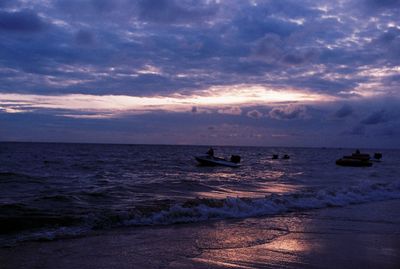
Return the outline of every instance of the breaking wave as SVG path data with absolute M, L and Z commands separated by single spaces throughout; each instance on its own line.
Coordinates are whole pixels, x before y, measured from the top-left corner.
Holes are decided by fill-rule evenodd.
M 400 199 L 400 182 L 390 183 L 391 184 L 375 183 L 370 185 L 356 186 L 331 190 L 310 191 L 301 193 L 295 193 L 283 195 L 274 194 L 261 198 L 251 198 L 229 197 L 220 200 L 216 199 L 199 199 L 189 200 L 183 203 L 174 205 L 167 209 L 152 213 L 146 216 L 138 216 L 123 223 L 126 225 L 144 225 L 169 224 L 195 222 L 216 219 L 241 218 L 273 215 L 278 214 L 292 212 L 296 212 L 313 209 L 318 209 L 330 207 L 338 207 L 355 204 L 394 199 Z
M 274 194 L 259 198 L 229 197 L 222 199 L 210 199 L 204 198 L 192 199 L 181 202 L 167 201 L 162 204 L 139 208 L 132 212 L 113 212 L 108 215 L 101 215 L 92 214 L 88 216 L 78 224 L 70 219 L 61 218 L 60 225 L 31 231 L 21 231 L 16 238 L 11 235 L 5 237 L 0 241 L 0 245 L 10 245 L 20 241 L 35 240 L 50 240 L 74 236 L 84 235 L 93 230 L 127 226 L 168 225 L 182 223 L 190 223 L 213 220 L 266 216 L 294 212 L 332 207 L 339 207 L 356 204 L 395 199 L 400 199 L 400 181 L 390 183 L 377 183 L 331 189 L 285 194 Z M 64 226 L 66 221 L 72 226 Z

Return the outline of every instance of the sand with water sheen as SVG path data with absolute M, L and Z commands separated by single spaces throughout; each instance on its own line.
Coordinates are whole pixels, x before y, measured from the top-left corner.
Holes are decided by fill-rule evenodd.
M 15 247 L 0 249 L 0 263 L 4 269 L 13 268 L 352 268 L 400 268 L 400 199 L 341 207 L 329 208 L 265 217 L 230 220 L 225 220 L 168 226 L 156 226 L 136 228 L 123 228 L 103 233 L 94 233 L 90 236 L 57 240 L 48 242 L 28 242 Z

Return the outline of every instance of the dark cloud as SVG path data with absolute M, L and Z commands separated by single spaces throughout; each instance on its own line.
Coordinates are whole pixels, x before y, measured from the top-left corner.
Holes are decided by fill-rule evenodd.
M 91 0 L 91 3 L 97 11 L 102 12 L 109 12 L 114 10 L 118 5 L 118 1 L 112 0 Z
M 128 1 L 60 0 L 55 2 L 55 6 L 38 4 L 36 10 L 49 15 L 49 21 L 55 19 L 58 25 L 38 40 L 29 40 L 29 47 L 24 40 L 7 40 L 2 48 L 4 63 L 19 70 L 17 81 L 24 81 L 33 74 L 57 75 L 60 80 L 64 78 L 82 81 L 78 87 L 65 86 L 64 92 L 78 92 L 82 89 L 96 93 L 137 94 L 145 95 L 149 93 L 205 88 L 214 85 L 227 85 L 241 83 L 275 85 L 279 87 L 283 85 L 336 95 L 347 96 L 359 84 L 368 81 L 367 77 L 350 76 L 357 72 L 352 66 L 373 64 L 384 59 L 393 61 L 397 43 L 392 30 L 381 38 L 374 32 L 376 42 L 367 48 L 354 46 L 340 46 L 334 42 L 347 38 L 353 31 L 352 24 L 343 25 L 338 20 L 320 17 L 325 13 L 317 9 L 314 1 L 301 4 L 294 1 L 259 3 L 255 7 L 244 2 L 184 1 Z M 135 70 L 149 62 L 163 70 L 163 74 L 150 82 L 148 77 L 135 76 Z M 41 84 L 41 78 L 29 78 L 33 82 L 38 81 L 37 85 L 22 84 L 17 88 L 27 91 L 39 88 L 43 91 L 59 92 L 61 87 Z M 84 65 L 89 72 L 63 72 L 64 65 Z M 338 79 L 328 78 L 331 73 L 343 75 Z M 178 78 L 173 77 L 181 72 L 186 74 Z M 335 48 L 327 48 L 324 44 L 333 44 Z M 108 72 L 111 67 L 120 72 Z M 96 73 L 107 74 L 99 77 Z
M 353 109 L 350 105 L 346 104 L 342 106 L 339 110 L 334 113 L 335 117 L 340 118 L 345 118 L 353 114 L 354 110 Z
M 267 34 L 261 39 L 257 41 L 257 44 L 254 51 L 255 56 L 258 57 L 257 60 L 262 60 L 271 63 L 278 61 L 282 56 L 284 53 L 283 49 L 284 43 L 280 36 L 276 34 Z
M 383 49 L 386 49 L 386 53 L 388 60 L 388 62 L 393 63 L 391 64 L 396 65 L 400 64 L 400 30 L 396 28 L 392 27 L 390 27 L 380 38 L 380 40 L 382 44 Z
M 206 20 L 211 16 L 215 15 L 217 6 L 216 5 L 204 3 L 206 1 L 192 1 L 194 0 L 187 1 L 165 0 L 140 0 L 138 3 L 139 15 L 142 20 L 154 22 L 159 23 L 176 23 L 197 22 L 201 22 L 202 20 Z
M 379 110 L 381 111 L 374 112 L 360 122 L 363 124 L 368 125 L 374 125 L 387 122 L 388 121 L 387 112 L 384 110 Z
M 79 30 L 76 34 L 75 38 L 77 43 L 80 45 L 90 45 L 94 44 L 95 40 L 95 38 L 92 32 L 84 30 Z
M 14 9 L 18 8 L 21 4 L 21 0 L 0 0 L 0 8 Z
M 36 32 L 40 31 L 44 29 L 46 25 L 40 17 L 35 13 L 31 11 L 27 10 L 22 11 L 8 12 L 0 11 L 0 30 L 14 32 L 21 32 L 25 33 L 32 32 Z
M 361 125 L 357 125 L 348 132 L 346 132 L 343 134 L 352 135 L 358 136 L 362 136 L 366 135 L 366 129 L 365 127 Z
M 191 106 L 184 112 L 188 118 L 161 114 L 145 120 L 162 121 L 194 127 L 195 123 L 204 126 L 221 126 L 227 122 L 233 126 L 256 128 L 261 122 L 276 129 L 277 134 L 299 132 L 303 134 L 321 133 L 321 123 L 327 128 L 326 134 L 336 134 L 348 129 L 347 135 L 362 134 L 364 138 L 379 132 L 375 129 L 386 128 L 388 136 L 398 134 L 399 106 L 391 101 L 398 93 L 400 82 L 398 71 L 400 61 L 399 0 L 318 1 L 304 0 L 261 1 L 151 0 L 66 0 L 44 1 L 3 1 L 0 6 L 0 93 L 61 94 L 72 93 L 101 95 L 160 96 L 177 93 L 187 95 L 216 86 L 233 87 L 249 85 L 257 85 L 266 89 L 300 91 L 337 98 L 340 105 L 321 103 L 322 108 L 318 111 L 305 104 L 247 107 L 231 104 L 206 110 L 210 113 L 189 113 Z M 387 97 L 388 102 L 375 103 L 377 97 L 371 96 L 371 102 L 361 103 L 365 91 Z M 193 104 L 193 112 L 205 109 Z M 75 117 L 95 116 L 86 112 Z M 63 114 L 74 114 L 65 110 Z
M 63 14 L 67 14 L 74 17 L 76 16 L 81 19 L 90 18 L 96 16 L 109 14 L 117 10 L 118 8 L 125 9 L 128 11 L 131 11 L 131 6 L 134 6 L 129 1 L 117 0 L 56 0 L 54 6 Z
M 375 8 L 400 8 L 400 1 L 398 0 L 365 0 L 365 4 L 370 7 Z

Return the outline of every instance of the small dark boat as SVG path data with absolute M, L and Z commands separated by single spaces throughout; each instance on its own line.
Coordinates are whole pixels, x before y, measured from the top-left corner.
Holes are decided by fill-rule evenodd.
M 201 165 L 208 166 L 223 166 L 232 167 L 237 168 L 235 167 L 240 167 L 239 163 L 241 158 L 237 155 L 232 155 L 230 159 L 231 160 L 225 160 L 227 159 L 212 156 L 208 155 L 204 155 L 200 156 L 195 156 L 195 158 Z
M 349 156 L 346 156 L 337 160 L 336 159 L 336 164 L 341 166 L 360 167 L 368 167 L 372 166 L 373 163 L 368 160 L 364 160 L 355 158 L 349 158 Z
M 352 153 L 352 155 L 350 156 L 344 156 L 344 158 L 354 159 L 366 161 L 369 161 L 370 159 L 371 158 L 369 154 L 365 153 Z
M 355 150 L 357 151 L 351 154 L 353 155 L 348 156 L 344 156 L 340 159 L 336 160 L 336 164 L 339 165 L 343 166 L 360 167 L 368 167 L 372 166 L 373 163 L 370 160 L 370 155 L 366 153 L 360 153 L 360 151 L 359 150 Z

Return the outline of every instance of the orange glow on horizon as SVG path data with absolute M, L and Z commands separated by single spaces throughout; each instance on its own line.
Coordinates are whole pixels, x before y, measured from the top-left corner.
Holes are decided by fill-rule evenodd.
M 206 90 L 196 91 L 191 95 L 185 95 L 177 93 L 167 96 L 161 96 L 143 97 L 120 95 L 100 95 L 78 94 L 52 95 L 19 94 L 15 93 L 0 93 L 0 105 L 6 107 L 5 112 L 28 112 L 37 109 L 58 109 L 94 113 L 101 112 L 103 115 L 97 118 L 103 118 L 112 117 L 117 114 L 130 113 L 137 114 L 141 114 L 159 110 L 175 112 L 180 112 L 191 111 L 192 107 L 211 108 L 217 108 L 233 106 L 272 105 L 277 103 L 288 102 L 317 102 L 333 101 L 335 98 L 331 96 L 292 90 L 280 90 L 270 89 L 263 86 L 253 85 L 236 85 L 234 86 L 215 86 Z M 67 113 L 62 116 L 71 117 L 85 117 L 85 115 L 76 116 L 72 114 Z M 88 118 L 96 118 L 96 116 L 87 114 Z

